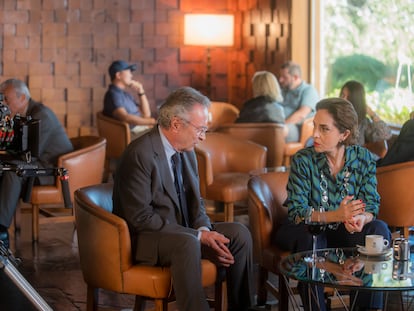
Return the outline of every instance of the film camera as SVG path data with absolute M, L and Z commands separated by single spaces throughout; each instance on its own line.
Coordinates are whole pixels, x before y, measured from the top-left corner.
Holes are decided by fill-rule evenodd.
M 29 116 L 25 117 L 16 114 L 12 119 L 10 109 L 4 102 L 4 97 L 2 93 L 0 93 L 0 152 L 9 154 L 17 157 L 29 154 L 31 156 L 37 157 L 39 153 L 40 120 L 33 119 Z

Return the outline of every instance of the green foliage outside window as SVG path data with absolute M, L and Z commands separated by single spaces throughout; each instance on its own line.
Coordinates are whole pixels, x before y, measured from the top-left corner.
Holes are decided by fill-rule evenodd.
M 414 110 L 414 99 L 411 81 L 413 79 L 411 70 L 414 59 L 414 41 L 412 37 L 414 30 L 413 18 L 414 14 L 414 0 L 395 0 L 391 1 L 375 0 L 325 0 L 325 17 L 321 25 L 324 31 L 327 79 L 326 88 L 328 96 L 339 96 L 339 89 L 348 80 L 356 80 L 364 84 L 367 94 L 367 103 L 376 111 L 379 116 L 390 123 L 403 124 L 409 117 L 410 111 Z

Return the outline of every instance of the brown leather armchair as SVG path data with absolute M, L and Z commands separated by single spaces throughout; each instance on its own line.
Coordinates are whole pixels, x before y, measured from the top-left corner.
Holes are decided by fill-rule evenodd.
M 209 110 L 209 116 L 210 118 L 208 127 L 210 131 L 213 131 L 222 124 L 227 123 L 232 123 L 236 120 L 239 115 L 239 109 L 235 106 L 231 104 L 226 102 L 222 102 L 212 101 Z
M 70 194 L 73 203 L 73 193 L 78 188 L 102 182 L 104 166 L 106 143 L 106 139 L 98 136 L 79 136 L 81 137 L 70 138 L 74 148 L 74 151 L 63 155 L 58 158 L 57 167 L 66 169 L 69 177 L 68 181 Z M 44 185 L 34 186 L 31 194 L 32 216 L 32 237 L 33 241 L 37 241 L 39 236 L 39 224 L 48 223 L 53 223 L 74 221 L 73 209 L 60 208 L 63 204 L 62 188 L 60 179 L 56 177 L 56 183 L 53 185 Z M 45 217 L 39 217 L 40 214 Z
M 272 240 L 273 236 L 283 221 L 287 216 L 287 208 L 282 205 L 287 197 L 286 187 L 289 175 L 288 171 L 280 171 L 254 176 L 249 180 L 248 187 L 249 194 L 248 203 L 248 207 L 250 227 L 253 239 L 254 251 L 254 257 L 259 267 L 259 271 L 257 301 L 258 305 L 265 305 L 267 298 L 267 291 L 270 291 L 279 301 L 279 310 L 284 311 L 288 311 L 288 293 L 287 288 L 279 269 L 280 260 L 289 253 L 278 248 Z M 269 271 L 279 276 L 278 285 L 272 283 L 269 279 Z
M 112 213 L 112 184 L 100 184 L 78 189 L 75 193 L 75 212 L 81 270 L 87 286 L 87 311 L 97 310 L 98 302 L 98 289 L 100 288 L 120 293 L 135 295 L 136 297 L 134 310 L 144 310 L 146 299 L 154 300 L 156 311 L 168 310 L 168 302 L 173 298 L 171 277 L 169 268 L 134 264 L 131 249 L 131 242 L 129 230 L 126 221 Z M 203 286 L 215 285 L 215 301 L 210 301 L 216 310 L 222 310 L 222 279 L 217 277 L 217 270 L 215 265 L 207 260 L 202 260 L 202 266 Z
M 378 218 L 383 220 L 391 227 L 402 228 L 405 237 L 408 238 L 409 234 L 409 227 L 414 225 L 414 192 L 411 186 L 414 179 L 414 161 L 410 161 L 376 168 L 377 170 L 377 178 L 378 184 L 377 188 L 381 198 L 379 213 Z
M 104 180 L 107 180 L 108 176 L 112 171 L 111 166 L 111 161 L 118 159 L 122 154 L 125 149 L 130 142 L 131 141 L 130 130 L 128 123 L 120 121 L 114 118 L 109 117 L 104 115 L 102 111 L 97 113 L 97 127 L 99 136 L 106 138 L 107 143 L 106 148 L 105 173 Z
M 313 117 L 312 117 L 305 119 L 301 127 L 300 139 L 299 142 L 289 142 L 285 144 L 284 157 L 283 165 L 285 166 L 289 166 L 291 157 L 299 150 L 304 148 L 307 141 L 312 135 L 313 133 Z
M 218 127 L 216 131 L 218 132 L 230 134 L 238 139 L 249 140 L 264 146 L 267 148 L 267 154 L 266 167 L 274 167 L 281 166 L 283 163 L 285 145 L 284 130 L 284 125 L 273 123 L 227 123 L 229 124 L 224 124 Z
M 195 147 L 196 156 L 197 155 L 201 194 L 204 199 L 224 203 L 224 221 L 234 221 L 234 204 L 239 201 L 247 201 L 247 184 L 250 177 L 249 171 L 264 168 L 266 163 L 266 147 L 257 144 L 250 141 L 235 139 L 232 135 L 213 132 L 207 132 L 206 139 Z

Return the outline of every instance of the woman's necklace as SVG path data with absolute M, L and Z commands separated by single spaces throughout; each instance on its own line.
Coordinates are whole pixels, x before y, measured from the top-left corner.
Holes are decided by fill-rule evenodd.
M 328 187 L 328 182 L 326 177 L 322 170 L 320 176 L 321 203 L 321 204 L 325 211 L 328 211 L 330 206 L 329 202 Z M 349 193 L 349 181 L 351 173 L 346 165 L 344 168 L 344 176 L 343 183 L 341 187 L 341 193 L 340 191 L 341 199 L 344 199 Z M 335 223 L 328 226 L 331 229 L 337 229 L 339 223 Z

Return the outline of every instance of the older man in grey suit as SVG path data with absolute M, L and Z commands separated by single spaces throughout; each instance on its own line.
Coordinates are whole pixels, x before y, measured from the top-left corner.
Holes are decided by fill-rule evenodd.
M 132 235 L 136 261 L 143 264 L 167 266 L 171 268 L 172 280 L 179 310 L 198 311 L 209 310 L 201 281 L 201 258 L 209 258 L 219 266 L 223 266 L 227 268 L 229 310 L 247 310 L 253 301 L 252 241 L 248 229 L 240 223 L 223 223 L 211 224 L 200 196 L 196 157 L 193 149 L 198 142 L 204 139 L 207 128 L 209 99 L 190 87 L 183 87 L 171 93 L 159 110 L 158 126 L 130 144 L 122 156 L 114 178 L 114 212 L 127 220 Z M 182 177 L 174 174 L 174 166 L 179 165 L 171 161 L 176 157 L 180 158 L 182 163 Z M 177 189 L 181 184 L 185 190 Z

